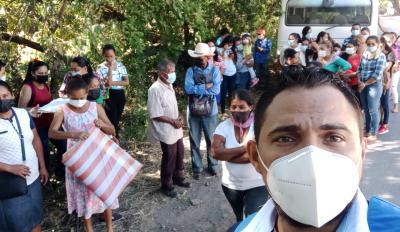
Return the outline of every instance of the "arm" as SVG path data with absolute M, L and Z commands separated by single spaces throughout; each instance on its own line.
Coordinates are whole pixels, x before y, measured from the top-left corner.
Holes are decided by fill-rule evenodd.
M 32 91 L 30 87 L 30 86 L 25 84 L 25 85 L 22 86 L 20 93 L 20 95 L 18 103 L 18 107 L 20 108 L 24 108 L 28 110 L 31 108 L 28 108 L 28 104 L 32 96 Z
M 71 132 L 59 131 L 59 127 L 60 128 L 64 118 L 64 115 L 61 109 L 60 109 L 55 112 L 54 117 L 49 129 L 48 136 L 49 134 L 49 138 L 61 140 L 70 139 L 75 139 L 79 138 L 78 133 L 74 132 Z
M 342 58 L 338 58 L 335 62 L 340 68 L 341 71 L 344 72 L 350 69 L 351 69 L 351 64 L 347 62 L 347 61 Z
M 48 173 L 46 168 L 44 159 L 43 148 L 41 140 L 37 131 L 35 127 L 33 130 L 32 128 L 33 135 L 34 135 L 32 143 L 38 159 L 39 163 L 39 171 L 41 179 L 42 184 L 46 184 L 48 180 Z
M 213 136 L 212 149 L 212 155 L 214 159 L 225 161 L 229 161 L 235 158 L 240 157 L 245 153 L 246 153 L 246 147 L 242 146 L 235 148 L 231 148 L 229 149 L 225 148 L 225 139 L 226 138 L 221 135 L 216 134 Z
M 112 79 L 110 79 L 109 84 L 111 86 L 128 86 L 129 84 L 129 80 L 128 76 L 123 76 L 122 81 L 112 81 Z
M 110 135 L 115 136 L 115 129 L 114 127 L 108 118 L 103 107 L 101 105 L 97 104 L 96 103 L 98 115 L 98 120 L 95 121 L 95 125 L 105 133 Z
M 382 76 L 383 73 L 386 67 L 386 57 L 383 55 L 381 55 L 378 59 L 376 68 L 372 75 L 371 76 L 366 82 L 367 85 L 370 84 L 374 83 L 379 80 L 381 80 Z

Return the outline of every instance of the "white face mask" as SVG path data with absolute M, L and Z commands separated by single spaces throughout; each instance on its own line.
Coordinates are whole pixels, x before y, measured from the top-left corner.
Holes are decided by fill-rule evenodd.
M 367 40 L 369 36 L 370 35 L 363 35 L 364 39 Z
M 168 76 L 167 81 L 171 84 L 173 84 L 176 80 L 176 74 L 174 71 L 173 73 L 169 73 Z
M 367 50 L 372 53 L 376 52 L 378 47 L 376 46 L 370 46 L 372 47 L 368 47 Z
M 312 32 L 310 32 L 305 35 L 305 36 L 307 39 L 311 39 L 312 37 Z
M 261 35 L 259 35 L 256 37 L 260 40 L 263 40 L 265 38 Z
M 353 36 L 358 36 L 360 34 L 360 30 L 353 30 L 351 31 Z
M 301 44 L 300 49 L 303 53 L 305 53 L 308 47 L 307 45 L 302 45 Z
M 291 46 L 295 44 L 295 40 L 288 40 L 288 45 Z
M 71 71 L 71 75 L 72 77 L 76 76 L 81 75 L 79 71 L 75 72 L 76 71 Z
M 70 99 L 68 103 L 73 106 L 79 108 L 83 107 L 86 103 L 87 101 L 86 99 L 80 100 L 76 100 Z
M 341 54 L 341 51 L 337 50 L 339 51 L 335 51 L 334 53 L 337 57 L 338 56 Z
M 322 50 L 318 52 L 318 57 L 323 58 L 327 56 L 327 52 L 323 50 Z
M 267 168 L 259 154 L 259 158 L 264 168 L 268 171 L 267 184 L 270 193 L 273 199 L 289 217 L 300 223 L 313 226 L 319 228 L 340 214 L 353 199 L 357 191 L 360 180 L 356 163 L 346 156 L 327 151 L 314 146 L 308 146 L 293 153 L 277 159 Z
M 354 47 L 349 47 L 351 48 L 346 48 L 346 51 L 345 52 L 350 55 L 354 54 L 355 52 L 355 51 Z
M 5 81 L 6 81 L 6 76 L 4 75 L 5 76 L 0 76 L 0 80 Z

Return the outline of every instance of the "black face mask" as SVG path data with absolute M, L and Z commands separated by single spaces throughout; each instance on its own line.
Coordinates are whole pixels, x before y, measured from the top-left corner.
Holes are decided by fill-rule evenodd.
M 48 75 L 37 75 L 36 77 L 36 81 L 41 84 L 43 84 L 47 82 L 48 80 Z
M 100 96 L 100 88 L 95 88 L 97 89 L 90 89 L 88 93 L 87 100 L 92 101 L 96 101 Z
M 242 123 L 246 122 L 250 116 L 251 111 L 246 111 L 248 112 L 231 112 L 233 117 L 237 122 Z
M 4 100 L 0 100 L 0 113 L 5 113 L 9 111 L 14 105 L 15 104 L 14 99 L 2 99 Z

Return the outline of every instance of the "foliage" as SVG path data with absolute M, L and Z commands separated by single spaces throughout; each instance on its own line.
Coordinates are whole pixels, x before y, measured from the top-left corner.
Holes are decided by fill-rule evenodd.
M 0 32 L 0 47 L 2 51 L 0 58 L 6 60 L 8 64 L 7 70 L 14 88 L 18 90 L 25 71 L 27 62 L 36 56 L 51 63 L 51 87 L 54 93 L 68 68 L 70 60 L 77 55 L 87 56 L 94 64 L 99 64 L 102 60 L 100 52 L 101 46 L 106 43 L 113 43 L 118 49 L 118 54 L 123 63 L 127 66 L 131 83 L 128 89 L 128 105 L 124 119 L 124 126 L 131 139 L 142 140 L 145 135 L 147 90 L 155 76 L 154 68 L 158 60 L 163 57 L 168 57 L 175 61 L 183 49 L 192 48 L 198 42 L 214 37 L 221 28 L 226 26 L 236 35 L 246 31 L 253 32 L 260 26 L 265 27 L 269 35 L 275 39 L 277 32 L 277 25 L 280 8 L 280 0 L 205 0 L 201 1 L 189 0 L 84 0 L 80 1 L 68 0 L 20 0 L 14 1 L 0 0 Z M 177 83 L 182 83 L 183 73 L 177 73 L 181 80 Z M 36 49 L 27 49 L 31 47 Z

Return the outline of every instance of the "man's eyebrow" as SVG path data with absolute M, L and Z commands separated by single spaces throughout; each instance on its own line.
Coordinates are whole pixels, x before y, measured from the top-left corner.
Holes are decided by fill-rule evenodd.
M 268 136 L 270 136 L 276 133 L 285 132 L 296 132 L 302 129 L 300 127 L 299 125 L 293 125 L 295 124 L 291 125 L 279 126 L 274 129 L 268 133 Z
M 350 129 L 345 125 L 341 123 L 336 123 L 338 124 L 325 124 L 320 126 L 320 129 L 323 130 L 344 130 L 348 132 L 350 132 Z

